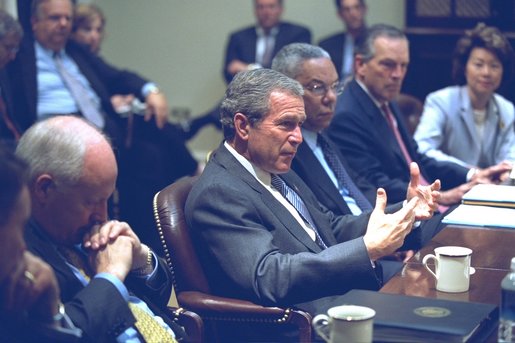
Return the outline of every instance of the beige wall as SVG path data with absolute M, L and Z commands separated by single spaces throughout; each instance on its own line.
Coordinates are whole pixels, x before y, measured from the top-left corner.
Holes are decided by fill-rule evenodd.
M 115 65 L 134 70 L 158 83 L 169 99 L 171 107 L 185 107 L 191 110 L 192 115 L 197 115 L 209 109 L 222 97 L 225 87 L 221 72 L 227 38 L 229 33 L 254 22 L 252 0 L 94 0 L 104 11 L 108 20 L 107 27 L 107 36 L 102 53 L 104 57 Z M 311 28 L 315 41 L 336 31 L 341 30 L 343 26 L 335 14 L 334 0 L 285 0 L 285 20 L 300 22 Z M 368 0 L 369 13 L 368 23 L 386 22 L 400 27 L 404 27 L 404 0 Z M 222 136 L 216 130 L 209 128 L 202 131 L 189 144 L 190 148 L 200 154 L 216 147 Z

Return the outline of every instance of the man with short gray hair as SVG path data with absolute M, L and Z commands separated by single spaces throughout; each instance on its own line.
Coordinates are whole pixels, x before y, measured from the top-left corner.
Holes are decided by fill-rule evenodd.
M 158 258 L 149 247 L 142 243 L 127 223 L 107 219 L 107 201 L 114 190 L 118 171 L 114 154 L 110 144 L 98 128 L 80 118 L 71 116 L 57 116 L 36 123 L 24 133 L 18 144 L 16 154 L 29 163 L 29 188 L 33 207 L 32 216 L 25 233 L 28 249 L 46 261 L 55 271 L 61 291 L 61 299 L 71 320 L 83 331 L 85 342 L 175 342 L 173 327 L 175 332 L 180 332 L 172 322 L 165 323 L 161 317 L 156 316 L 141 298 L 155 303 L 154 309 L 165 310 L 172 288 L 170 272 L 165 263 Z

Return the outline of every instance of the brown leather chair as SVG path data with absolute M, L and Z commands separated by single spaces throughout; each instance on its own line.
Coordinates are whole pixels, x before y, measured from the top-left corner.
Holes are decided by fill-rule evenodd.
M 268 330 L 275 333 L 268 340 L 277 340 L 277 332 L 293 328 L 298 335 L 293 340 L 300 342 L 311 342 L 312 337 L 311 324 L 311 317 L 308 313 L 290 308 L 264 307 L 248 301 L 212 295 L 205 275 L 196 254 L 194 247 L 184 215 L 184 207 L 188 194 L 198 177 L 185 176 L 155 195 L 153 205 L 155 218 L 160 239 L 163 245 L 166 260 L 173 274 L 175 291 L 179 305 L 200 315 L 206 326 L 206 334 L 209 342 L 221 340 L 221 332 L 228 327 L 250 327 L 262 333 Z M 246 340 L 253 340 L 247 336 Z
M 402 119 L 409 131 L 409 133 L 413 136 L 420 121 L 421 116 L 423 111 L 423 103 L 417 98 L 408 94 L 402 93 L 398 95 L 396 100 L 402 115 Z

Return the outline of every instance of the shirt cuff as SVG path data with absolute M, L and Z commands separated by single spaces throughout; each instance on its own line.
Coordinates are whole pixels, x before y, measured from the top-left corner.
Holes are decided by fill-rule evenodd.
M 479 170 L 475 168 L 471 168 L 467 173 L 466 177 L 466 181 L 469 182 L 472 178 L 478 171 Z
M 113 284 L 122 296 L 124 300 L 129 301 L 129 294 L 127 289 L 125 285 L 118 278 L 111 274 L 107 273 L 99 273 L 94 276 L 94 278 L 101 278 L 106 280 Z
M 159 91 L 159 89 L 157 85 L 155 83 L 151 82 L 147 82 L 142 88 L 141 92 L 144 98 L 145 98 L 152 92 Z

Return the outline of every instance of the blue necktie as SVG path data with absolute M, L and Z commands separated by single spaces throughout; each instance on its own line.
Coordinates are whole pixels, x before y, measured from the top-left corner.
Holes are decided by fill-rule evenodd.
M 320 248 L 325 249 L 327 248 L 327 245 L 325 244 L 320 236 L 312 218 L 305 204 L 298 194 L 289 187 L 279 176 L 272 174 L 271 177 L 271 182 L 272 186 L 280 192 L 283 197 L 289 201 L 291 205 L 295 208 L 305 222 L 312 228 L 315 233 L 315 241 Z
M 352 179 L 347 172 L 344 167 L 339 158 L 332 148 L 328 142 L 323 136 L 319 134 L 318 137 L 318 142 L 323 152 L 326 161 L 334 173 L 338 181 L 339 185 L 348 191 L 349 196 L 353 198 L 356 202 L 356 203 L 362 211 L 369 211 L 373 209 L 370 203 L 361 192 L 354 183 Z
M 54 59 L 57 71 L 61 76 L 65 84 L 68 88 L 78 107 L 82 115 L 100 129 L 103 129 L 105 125 L 105 120 L 102 114 L 90 98 L 86 88 L 80 81 L 74 78 L 66 69 L 59 54 L 55 54 Z

